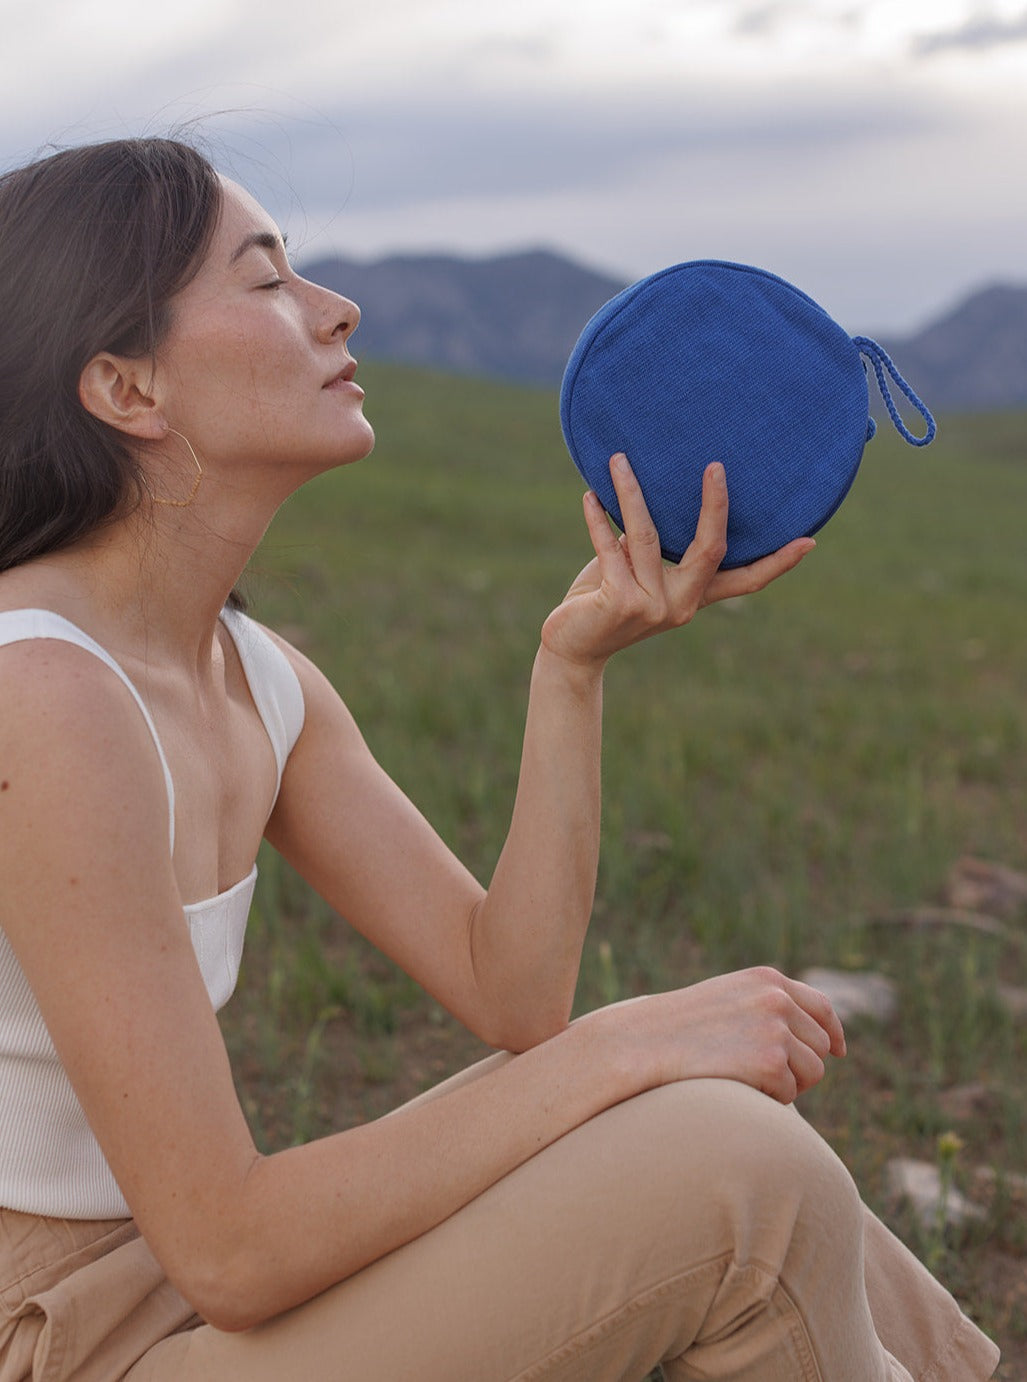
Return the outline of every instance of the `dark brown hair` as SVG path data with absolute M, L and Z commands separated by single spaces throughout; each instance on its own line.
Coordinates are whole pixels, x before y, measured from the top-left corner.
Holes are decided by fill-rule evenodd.
M 175 140 L 146 137 L 67 149 L 0 176 L 0 571 L 73 542 L 139 500 L 141 480 L 133 457 L 121 433 L 92 416 L 78 400 L 78 382 L 84 366 L 101 350 L 134 357 L 153 356 L 170 324 L 169 301 L 200 267 L 221 209 L 221 186 L 212 165 L 193 147 Z

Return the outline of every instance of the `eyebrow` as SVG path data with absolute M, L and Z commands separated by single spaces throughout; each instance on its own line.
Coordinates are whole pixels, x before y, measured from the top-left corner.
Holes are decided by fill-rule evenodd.
M 284 251 L 287 244 L 287 235 L 279 235 L 269 231 L 261 231 L 250 235 L 244 239 L 234 252 L 229 262 L 233 264 L 252 248 L 262 248 L 271 251 Z

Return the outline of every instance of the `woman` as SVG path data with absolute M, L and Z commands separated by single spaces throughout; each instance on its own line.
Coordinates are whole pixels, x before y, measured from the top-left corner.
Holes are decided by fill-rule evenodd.
M 703 604 L 767 585 L 813 546 L 804 539 L 746 570 L 720 573 L 728 501 L 722 468 L 707 470 L 698 536 L 678 568 L 664 568 L 644 502 L 623 456 L 610 463 L 627 529 L 619 543 L 591 494 L 584 511 L 596 555 L 546 622 L 533 672 L 519 788 L 508 838 L 487 892 L 472 879 L 374 762 L 338 695 L 300 654 L 238 613 L 230 593 L 278 505 L 308 477 L 366 456 L 373 441 L 347 345 L 360 317 L 356 305 L 297 277 L 267 213 L 187 146 L 150 139 L 65 151 L 0 180 L 0 1213 L 0 1382 L 220 1379 L 638 1379 L 662 1359 L 668 1378 L 988 1378 L 996 1350 L 863 1206 L 835 1156 L 788 1106 L 845 1047 L 840 1023 L 823 995 L 766 969 L 737 974 L 568 1020 L 597 869 L 601 671 L 613 651 L 690 619 Z M 235 982 L 258 842 L 264 835 L 346 917 L 500 1054 L 375 1123 L 268 1157 L 257 1154 L 238 1104 L 214 1013 Z

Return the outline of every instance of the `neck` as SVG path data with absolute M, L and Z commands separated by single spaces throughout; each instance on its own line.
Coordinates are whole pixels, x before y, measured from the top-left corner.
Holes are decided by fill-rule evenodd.
M 226 492 L 213 477 L 205 477 L 193 502 L 185 508 L 143 502 L 134 512 L 103 527 L 71 547 L 12 571 L 36 598 L 51 599 L 68 618 L 78 619 L 112 649 L 145 647 L 146 651 L 201 670 L 209 668 L 218 617 L 284 495 L 272 501 Z

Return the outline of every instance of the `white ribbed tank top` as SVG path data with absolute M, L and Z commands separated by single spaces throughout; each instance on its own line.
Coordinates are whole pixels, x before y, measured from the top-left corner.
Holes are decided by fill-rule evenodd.
M 79 1219 L 127 1217 L 131 1212 L 97 1143 L 51 1041 L 37 1003 L 0 925 L 0 1206 L 28 1213 Z M 304 713 L 302 691 L 291 665 L 273 641 L 245 615 L 227 608 L 221 618 L 235 644 L 252 696 L 274 750 L 280 784 L 285 762 L 302 728 Z M 207 990 L 216 1011 L 228 1001 L 237 981 L 247 918 L 258 873 L 255 862 L 248 875 L 222 894 L 184 907 L 184 916 Z M 174 847 L 174 785 L 153 721 L 135 686 L 111 656 L 73 623 L 48 610 L 29 609 L 0 613 L 0 645 L 37 638 L 59 639 L 87 649 L 112 669 L 131 692 L 149 728 L 162 764 L 169 802 L 169 849 Z

